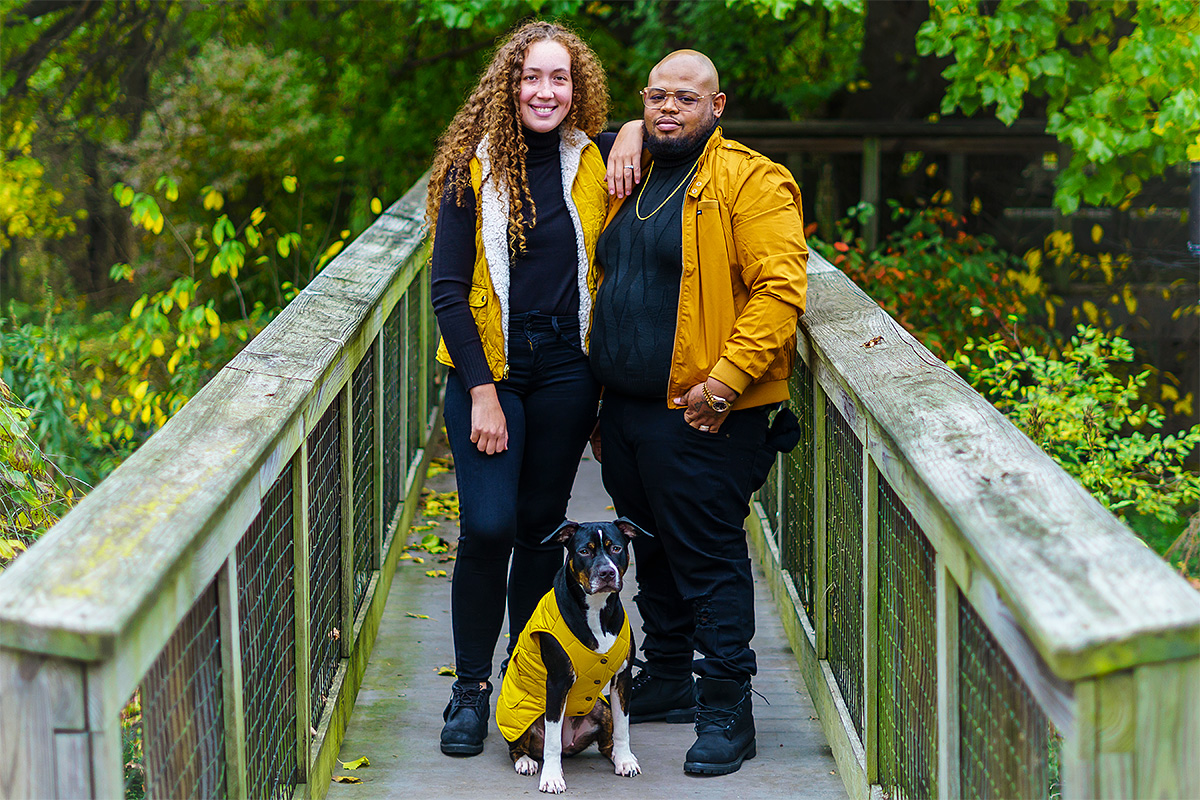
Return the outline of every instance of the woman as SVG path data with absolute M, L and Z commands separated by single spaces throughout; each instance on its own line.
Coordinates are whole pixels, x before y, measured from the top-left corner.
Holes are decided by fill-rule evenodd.
M 575 34 L 555 23 L 532 22 L 515 31 L 500 47 L 439 143 L 429 187 L 428 216 L 435 221 L 432 260 L 432 301 L 443 336 L 437 359 L 450 366 L 444 415 L 458 482 L 461 522 L 451 602 L 457 677 L 444 717 L 440 748 L 446 754 L 473 755 L 482 752 L 490 709 L 492 658 L 508 602 L 510 644 L 514 642 L 562 562 L 561 545 L 541 543 L 562 522 L 580 457 L 595 421 L 599 388 L 590 371 L 586 351 L 596 279 L 592 258 L 608 205 L 604 158 L 594 138 L 606 123 L 608 96 L 604 72 L 594 53 Z

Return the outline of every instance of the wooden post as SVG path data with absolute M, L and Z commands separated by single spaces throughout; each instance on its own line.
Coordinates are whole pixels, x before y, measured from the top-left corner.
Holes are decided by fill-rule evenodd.
M 862 228 L 865 245 L 868 249 L 872 249 L 878 244 L 879 220 L 881 209 L 880 190 L 881 170 L 880 141 L 878 137 L 868 137 L 863 139 L 862 164 L 861 201 L 870 204 L 872 208 L 871 216 L 863 223 Z
M 951 193 L 951 207 L 956 215 L 961 218 L 965 213 L 967 208 L 966 193 L 966 153 L 959 151 L 951 153 L 949 157 L 949 189 Z
M 937 783 L 939 800 L 961 800 L 960 768 L 960 720 L 958 608 L 959 602 L 959 591 L 940 550 L 935 558 L 936 590 L 937 714 Z
M 775 538 L 777 546 L 780 550 L 782 562 L 789 567 L 784 548 L 791 534 L 785 534 L 785 527 L 787 523 L 786 514 L 786 482 L 787 454 L 781 452 L 776 455 L 775 477 L 776 487 L 776 505 L 775 517 L 770 521 L 775 531 Z
M 427 265 L 419 274 L 421 290 L 421 327 L 419 340 L 421 349 L 421 374 L 419 416 L 424 437 L 428 435 L 424 430 L 433 401 L 430 396 L 429 383 L 430 371 L 435 368 L 430 356 L 433 333 L 433 314 L 431 300 L 431 274 L 430 269 Z M 427 446 L 427 442 L 423 442 L 423 446 Z
M 826 241 L 834 241 L 836 235 L 836 221 L 840 212 L 834 175 L 833 159 L 832 155 L 822 155 L 820 159 L 820 163 L 816 205 L 816 213 L 820 237 Z
M 813 624 L 815 632 L 817 659 L 822 660 L 827 658 L 827 594 L 828 585 L 827 504 L 827 447 L 825 413 L 825 393 L 816 378 L 814 369 L 813 392 L 813 437 L 814 445 L 813 468 L 814 493 L 813 564 Z
M 88 707 L 84 664 L 6 649 L 0 650 L 0 797 L 31 800 L 51 796 L 62 798 L 88 798 L 105 796 L 93 786 L 94 760 L 86 711 Z M 108 722 L 110 726 L 120 726 L 115 714 Z M 109 783 L 105 788 L 110 792 L 114 787 Z M 119 766 L 120 752 L 115 756 Z
M 340 464 L 342 492 L 341 499 L 341 602 L 340 655 L 344 658 L 351 656 L 354 633 L 354 515 L 353 454 L 353 405 L 352 400 L 353 380 L 348 378 L 338 397 L 342 431 Z
M 300 784 L 308 782 L 312 724 L 311 715 L 311 619 L 309 487 L 307 437 L 303 437 L 292 461 L 293 536 L 294 568 L 295 648 L 297 779 Z
M 383 370 L 385 342 L 385 328 L 381 327 L 374 344 L 373 383 L 374 387 L 372 412 L 373 420 L 373 483 L 373 532 L 371 567 L 375 570 L 382 569 L 382 542 L 387 523 L 384 519 L 385 472 L 384 467 L 384 427 L 385 423 Z
M 400 310 L 399 352 L 400 370 L 398 385 L 401 434 L 398 445 L 401 468 L 401 497 L 405 495 L 411 470 L 408 455 L 408 444 L 411 437 L 416 435 L 414 431 L 410 430 L 409 421 L 410 416 L 408 382 L 413 379 L 410 368 L 410 361 L 407 355 L 410 347 L 414 346 L 408 320 L 408 306 L 411 296 L 407 289 L 398 302 Z M 396 531 L 403 543 L 406 532 Z
M 249 795 L 248 791 L 242 658 L 240 638 L 240 612 L 238 604 L 238 583 L 236 549 L 226 560 L 217 573 L 221 655 L 222 666 L 227 792 L 230 800 L 245 800 Z
M 864 713 L 862 742 L 865 754 L 866 779 L 869 785 L 878 783 L 879 741 L 878 718 L 879 674 L 878 599 L 879 591 L 878 518 L 879 477 L 877 468 L 865 445 L 862 456 L 863 483 L 862 488 L 862 556 L 863 560 L 862 591 L 863 613 L 862 617 Z

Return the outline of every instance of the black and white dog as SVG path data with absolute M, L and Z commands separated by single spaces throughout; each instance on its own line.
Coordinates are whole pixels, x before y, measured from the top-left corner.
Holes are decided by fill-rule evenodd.
M 628 708 L 634 641 L 619 595 L 629 560 L 629 541 L 637 535 L 649 535 L 624 517 L 612 522 L 564 523 L 544 541 L 556 540 L 567 547 L 566 561 L 555 577 L 553 589 L 543 597 L 520 636 L 507 669 L 496 710 L 497 723 L 508 744 L 517 773 L 535 775 L 542 760 L 541 792 L 560 793 L 566 790 L 561 761 L 563 755 L 574 755 L 597 741 L 601 752 L 613 761 L 615 774 L 630 777 L 640 774 L 640 767 L 630 748 Z M 610 699 L 607 703 L 600 692 L 610 686 Z

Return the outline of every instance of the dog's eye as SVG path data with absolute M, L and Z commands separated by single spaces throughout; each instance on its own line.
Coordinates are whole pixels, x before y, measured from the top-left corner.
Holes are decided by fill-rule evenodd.
M 620 553 L 623 549 L 621 545 L 610 543 L 608 547 L 609 552 L 615 555 Z

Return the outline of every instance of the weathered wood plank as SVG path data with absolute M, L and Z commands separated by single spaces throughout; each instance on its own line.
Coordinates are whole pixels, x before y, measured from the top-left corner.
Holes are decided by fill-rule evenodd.
M 1200 798 L 1200 659 L 1190 659 L 1151 665 L 1140 666 L 1134 671 L 1136 688 L 1136 750 L 1133 796 L 1144 798 Z
M 146 638 L 145 652 L 133 661 L 141 670 L 124 677 L 131 688 L 209 582 L 257 511 L 257 503 L 270 484 L 261 468 L 270 463 L 282 468 L 279 444 L 297 436 L 307 384 L 227 369 L 218 374 L 195 398 L 7 571 L 0 583 L 0 644 L 91 661 L 113 656 L 118 636 Z M 131 628 L 152 621 L 155 633 L 138 633 Z
M 293 510 L 292 514 L 294 569 L 294 599 L 295 617 L 294 621 L 297 765 L 297 780 L 302 783 L 307 781 L 309 770 L 308 754 L 311 737 L 311 620 L 309 485 L 307 440 L 303 440 L 292 463 L 293 486 L 292 491 Z
M 1094 733 L 1094 755 L 1098 780 L 1096 797 L 1105 800 L 1118 800 L 1134 796 L 1134 766 L 1137 731 L 1137 695 L 1132 671 L 1128 670 L 1107 675 L 1094 682 L 1096 694 Z
M 248 797 L 248 773 L 241 636 L 240 610 L 238 606 L 238 589 L 237 560 L 235 555 L 229 557 L 217 577 L 217 582 L 222 672 L 222 685 L 224 720 L 226 794 L 232 800 L 243 800 Z
M 91 797 L 91 781 L 87 766 L 90 761 L 90 735 L 85 731 L 72 731 L 70 732 L 57 732 L 54 737 L 54 759 L 59 768 L 56 772 L 55 788 L 56 796 L 65 799 Z
M 939 552 L 935 557 L 937 686 L 936 693 L 937 723 L 937 783 L 939 800 L 958 800 L 962 797 L 961 786 L 960 677 L 959 654 L 959 588 Z
M 1099 674 L 1139 663 L 1200 653 L 1200 597 L 1057 465 L 957 376 L 911 337 L 840 273 L 821 273 L 810 278 L 809 307 L 800 322 L 820 357 L 850 390 L 854 406 L 865 410 L 897 448 L 896 455 L 929 490 L 961 532 L 972 557 L 978 561 L 1051 669 L 1063 679 Z M 869 347 L 863 346 L 879 335 L 884 340 Z
M 50 660 L 39 656 L 0 648 L 0 796 L 7 798 L 34 798 L 48 794 L 56 784 L 56 763 L 46 755 L 55 752 L 53 708 L 54 704 L 46 667 Z
M 879 685 L 879 550 L 879 474 L 869 453 L 864 449 L 862 457 L 862 556 L 863 560 L 862 581 L 862 614 L 864 723 L 862 736 L 865 758 L 865 777 L 869 784 L 879 783 L 880 738 L 878 729 Z

